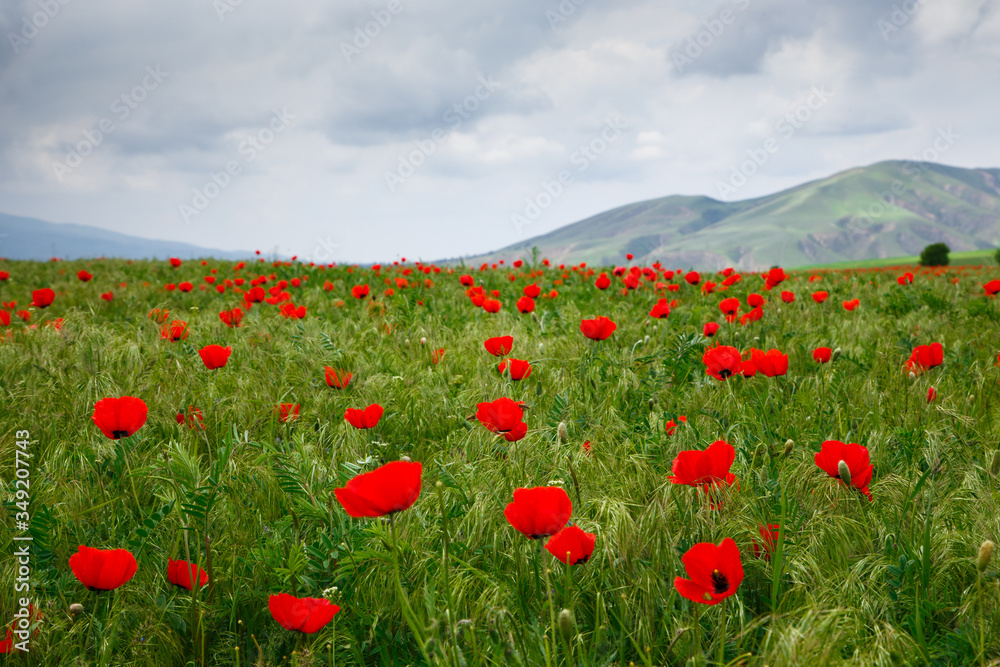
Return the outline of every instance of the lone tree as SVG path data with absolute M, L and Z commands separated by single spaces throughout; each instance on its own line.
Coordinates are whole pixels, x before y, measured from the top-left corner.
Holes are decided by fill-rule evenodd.
M 944 243 L 934 243 L 925 247 L 921 253 L 919 263 L 923 266 L 947 266 L 949 263 L 949 255 L 950 249 L 948 245 Z

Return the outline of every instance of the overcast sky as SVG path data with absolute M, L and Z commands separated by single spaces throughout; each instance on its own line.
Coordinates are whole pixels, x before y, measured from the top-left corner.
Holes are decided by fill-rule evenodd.
M 321 262 L 444 258 L 490 251 L 626 203 L 672 194 L 701 194 L 732 200 L 762 195 L 861 164 L 920 156 L 963 167 L 1000 167 L 1000 0 L 614 0 L 375 0 L 368 2 L 229 0 L 3 0 L 0 14 L 0 211 L 219 248 L 276 250 Z M 946 143 L 933 144 L 943 130 L 955 139 Z

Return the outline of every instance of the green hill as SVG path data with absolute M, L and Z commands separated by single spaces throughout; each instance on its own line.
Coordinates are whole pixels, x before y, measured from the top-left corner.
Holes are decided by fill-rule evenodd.
M 953 251 L 983 250 L 1000 246 L 1000 169 L 966 169 L 925 162 L 887 161 L 842 172 L 771 195 L 729 203 L 702 196 L 670 196 L 623 206 L 468 261 L 484 261 L 496 258 L 530 257 L 533 245 L 551 260 L 610 264 L 622 262 L 628 251 L 639 259 L 709 269 L 731 265 L 746 269 L 760 269 L 776 264 L 792 267 L 916 255 L 929 243 L 945 241 Z

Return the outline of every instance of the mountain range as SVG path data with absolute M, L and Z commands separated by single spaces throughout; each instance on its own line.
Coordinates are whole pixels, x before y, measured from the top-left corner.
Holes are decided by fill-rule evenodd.
M 47 260 L 51 258 L 70 259 L 105 257 L 130 258 L 134 259 L 178 257 L 184 259 L 199 257 L 214 257 L 222 259 L 247 259 L 253 252 L 227 251 L 200 247 L 192 244 L 142 238 L 105 230 L 91 226 L 68 223 L 54 223 L 34 218 L 17 216 L 0 213 L 0 257 L 22 260 Z
M 552 261 L 584 261 L 597 265 L 621 263 L 629 252 L 639 261 L 661 261 L 671 266 L 696 267 L 709 270 L 732 266 L 744 269 L 760 269 L 775 265 L 789 267 L 915 255 L 930 243 L 946 242 L 954 252 L 1000 247 L 1000 169 L 965 169 L 927 162 L 887 161 L 855 168 L 763 197 L 727 202 L 704 196 L 674 195 L 625 205 L 490 253 L 464 258 L 469 263 L 521 257 L 530 258 L 533 246 Z
M 504 259 L 531 258 L 533 247 L 554 262 L 586 262 L 596 265 L 620 264 L 629 252 L 639 261 L 711 270 L 731 266 L 752 271 L 775 265 L 791 267 L 917 255 L 929 243 L 946 242 L 954 252 L 1000 247 L 1000 168 L 966 169 L 928 162 L 886 161 L 863 167 L 854 168 L 766 196 L 737 201 L 722 201 L 706 196 L 675 195 L 628 204 L 492 252 L 463 258 L 469 264 Z M 197 257 L 245 259 L 252 253 L 204 248 L 190 244 L 141 238 L 81 225 L 50 222 L 0 213 L 0 257 L 27 259 L 110 257 L 140 258 Z

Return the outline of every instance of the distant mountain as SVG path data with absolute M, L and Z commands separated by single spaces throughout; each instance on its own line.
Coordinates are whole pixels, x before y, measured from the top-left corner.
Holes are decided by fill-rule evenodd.
M 669 266 L 715 269 L 732 266 L 744 269 L 763 269 L 775 264 L 789 267 L 913 255 L 932 242 L 945 242 L 955 251 L 1000 247 L 1000 169 L 966 169 L 925 162 L 888 161 L 852 169 L 764 197 L 728 203 L 703 196 L 670 196 L 623 206 L 497 251 L 464 260 L 471 263 L 497 259 L 530 258 L 533 245 L 551 260 L 608 264 L 623 263 L 626 252 L 644 261 L 660 260 Z
M 184 259 L 199 257 L 212 257 L 222 259 L 246 259 L 253 255 L 251 251 L 237 252 L 205 248 L 185 243 L 146 239 L 79 224 L 53 223 L 33 218 L 14 216 L 0 213 L 0 257 L 24 260 L 47 260 L 53 257 L 69 259 L 104 257 L 128 258 L 133 259 L 178 257 Z

